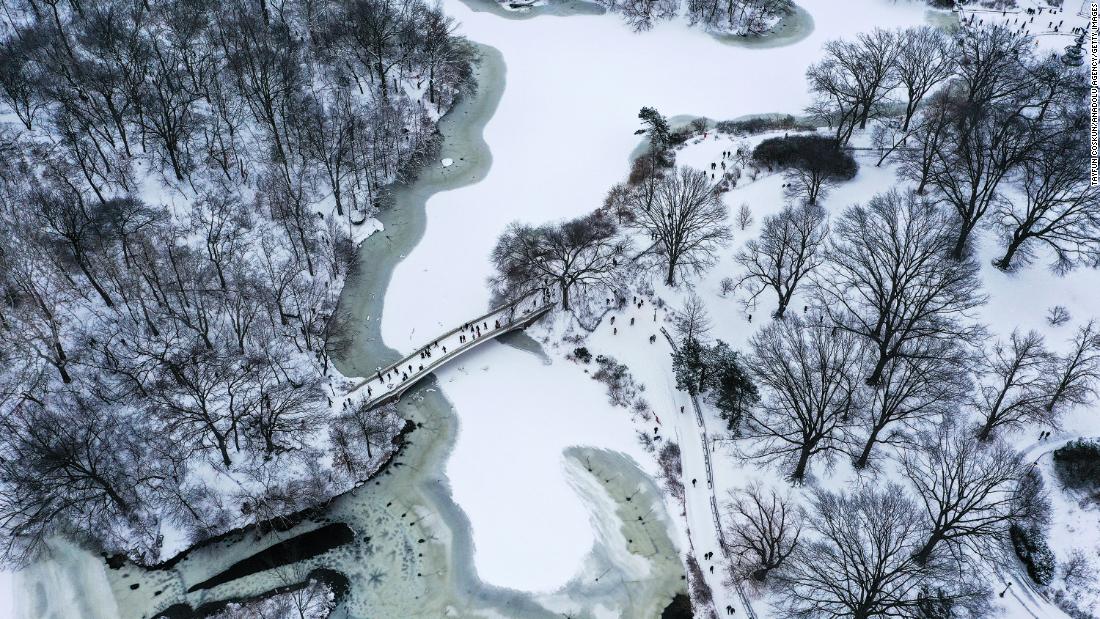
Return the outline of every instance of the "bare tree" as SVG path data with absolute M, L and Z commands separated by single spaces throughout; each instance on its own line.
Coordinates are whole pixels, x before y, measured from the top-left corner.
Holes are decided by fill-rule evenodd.
M 962 87 L 962 95 L 968 106 L 976 104 L 980 106 L 1026 93 L 1033 85 L 1028 67 L 1033 57 L 1032 51 L 1033 47 L 1032 38 L 1024 32 L 1002 25 L 961 29 L 956 40 L 958 62 L 955 69 Z
M 849 617 L 855 619 L 919 616 L 917 610 L 928 588 L 937 581 L 937 570 L 919 563 L 914 557 L 922 542 L 923 524 L 919 510 L 903 488 L 895 484 L 886 484 L 883 488 L 863 487 L 847 495 L 818 490 L 814 497 L 814 509 L 809 521 L 812 532 L 800 545 L 782 573 L 780 595 L 784 599 L 788 617 L 829 618 Z
M 956 101 L 945 139 L 940 141 L 932 159 L 929 182 L 956 211 L 959 224 L 958 237 L 951 256 L 959 260 L 966 250 L 969 237 L 987 213 L 1003 200 L 1000 190 L 1002 182 L 1029 157 L 1035 146 L 1049 140 L 1061 124 L 1053 121 L 1071 104 L 1077 81 L 1072 71 L 1056 60 L 1034 62 L 1031 55 L 1031 38 L 1023 34 L 998 26 L 990 28 L 966 28 L 959 36 L 963 57 L 959 64 L 959 86 L 953 91 Z
M 778 303 L 774 316 L 781 319 L 796 290 L 799 282 L 819 265 L 823 259 L 819 250 L 824 243 L 828 230 L 825 211 L 820 206 L 809 203 L 797 206 L 788 205 L 778 214 L 765 217 L 759 240 L 750 240 L 735 258 L 747 271 L 738 284 L 752 282 L 756 287 L 749 299 L 754 300 L 765 290 L 770 289 L 776 292 Z
M 859 365 L 858 340 L 848 332 L 836 329 L 815 320 L 804 322 L 800 317 L 792 316 L 785 320 L 771 323 L 752 338 L 752 355 L 747 363 L 763 393 L 762 403 L 747 414 L 743 435 L 752 440 L 753 455 L 762 459 L 790 461 L 794 464 L 789 478 L 797 482 L 803 482 L 813 456 L 823 454 L 827 457 L 842 448 L 841 440 L 852 415 L 857 388 L 855 381 Z
M 135 447 L 141 435 L 128 426 L 118 412 L 109 410 L 92 398 L 66 391 L 54 394 L 48 402 L 28 400 L 0 421 L 4 457 L 0 459 L 0 480 L 6 491 L 0 494 L 0 528 L 5 534 L 5 557 L 21 559 L 31 559 L 48 537 L 65 532 L 79 532 L 104 541 L 115 547 L 134 545 L 137 540 L 125 538 L 135 532 L 127 526 L 138 521 L 143 504 L 140 493 L 147 484 L 155 483 L 155 471 L 142 458 L 143 450 Z
M 758 582 L 765 582 L 771 572 L 781 567 L 799 544 L 804 518 L 802 510 L 793 503 L 790 497 L 754 484 L 742 491 L 730 491 L 731 500 L 728 504 L 722 524 L 729 537 L 730 550 L 734 552 L 737 560 L 731 567 L 735 579 L 746 574 Z
M 938 85 L 952 76 L 956 70 L 952 41 L 944 30 L 928 25 L 901 30 L 898 34 L 896 65 L 897 80 L 906 93 L 906 105 L 901 128 L 903 133 L 908 132 L 911 121 L 925 97 Z
M 560 292 L 563 309 L 570 310 L 570 293 L 578 289 L 582 294 L 591 287 L 600 286 L 615 288 L 626 259 L 627 241 L 618 234 L 617 225 L 601 212 L 597 212 L 560 224 L 547 224 L 537 228 L 517 223 L 512 224 L 498 241 L 490 257 L 498 272 L 489 279 L 495 294 L 507 299 L 518 299 L 535 290 L 551 285 L 556 286 Z
M 685 167 L 659 180 L 653 195 L 635 192 L 628 200 L 633 219 L 633 226 L 648 233 L 657 243 L 657 249 L 665 264 L 665 284 L 675 285 L 678 277 L 690 272 L 698 273 L 712 265 L 717 260 L 716 251 L 732 238 L 727 223 L 728 212 L 714 185 L 710 183 L 705 172 Z
M 924 349 L 911 351 L 888 362 L 883 371 L 880 381 L 861 402 L 858 415 L 862 432 L 866 435 L 853 453 L 855 468 L 864 468 L 869 464 L 872 452 L 876 445 L 909 446 L 916 442 L 916 435 L 928 426 L 951 418 L 963 403 L 971 387 L 966 369 L 969 360 L 953 342 L 930 340 L 910 345 Z
M 792 0 L 688 0 L 688 15 L 692 23 L 702 23 L 709 29 L 721 32 L 729 32 L 741 34 L 762 34 L 777 16 L 790 12 L 794 6 Z
M 691 340 L 700 341 L 705 340 L 713 324 L 708 312 L 704 301 L 693 292 L 688 295 L 682 308 L 674 312 L 673 317 L 674 327 L 681 341 L 687 341 Z
M 743 231 L 747 229 L 754 221 L 751 209 L 748 203 L 742 203 L 738 210 L 737 221 L 739 229 Z
M 1048 363 L 1041 374 L 1048 383 L 1043 410 L 1047 416 L 1056 419 L 1069 407 L 1088 404 L 1097 394 L 1097 387 L 1100 382 L 1100 327 L 1093 319 L 1079 329 L 1072 342 L 1072 348 L 1064 355 L 1055 355 L 1048 357 Z
M 766 139 L 755 148 L 753 153 L 754 159 L 769 166 L 776 165 L 785 168 L 786 194 L 789 198 L 801 200 L 809 204 L 815 204 L 840 182 L 852 179 L 858 171 L 858 165 L 851 155 L 830 138 L 809 134 Z
M 972 341 L 981 329 L 970 321 L 971 312 L 986 300 L 980 291 L 977 263 L 971 258 L 954 261 L 944 259 L 952 246 L 954 228 L 950 219 L 934 205 L 914 194 L 893 191 L 872 197 L 868 204 L 851 206 L 834 224 L 824 264 L 815 271 L 815 295 L 836 326 L 867 340 L 871 358 L 868 384 L 878 383 L 888 362 L 921 348 L 910 346 L 926 338 L 963 342 Z
M 650 30 L 657 21 L 670 18 L 676 15 L 680 8 L 680 0 L 598 0 L 603 4 L 607 5 L 610 10 L 620 13 L 634 31 L 638 32 Z
M 855 41 L 834 40 L 825 43 L 825 56 L 822 61 L 809 67 L 807 71 L 809 89 L 816 97 L 808 112 L 835 127 L 835 139 L 840 146 L 846 144 L 856 128 L 864 129 L 874 109 L 896 85 L 894 67 L 898 52 L 897 35 L 892 31 L 876 29 L 870 33 L 860 33 Z
M 396 436 L 402 420 L 396 411 L 396 404 L 389 404 L 378 407 L 370 408 L 364 405 L 357 404 L 350 406 L 333 419 L 331 425 L 332 430 L 333 455 L 337 469 L 357 480 L 365 479 L 372 471 L 371 466 L 375 463 L 376 449 L 388 454 L 394 446 L 390 441 Z
M 964 547 L 980 548 L 984 543 L 1004 535 L 1010 523 L 1017 515 L 1019 504 L 1015 499 L 1017 485 L 1025 470 L 1017 453 L 1002 443 L 981 443 L 951 428 L 944 428 L 920 449 L 906 452 L 903 457 L 904 472 L 914 486 L 925 517 L 923 525 L 924 539 L 915 555 L 918 562 L 927 564 L 942 544 L 958 555 Z
M 1024 200 L 1000 200 L 996 207 L 996 224 L 1006 239 L 1005 253 L 994 263 L 999 269 L 1012 270 L 1014 257 L 1027 261 L 1033 258 L 1035 245 L 1048 247 L 1055 256 L 1053 267 L 1057 272 L 1066 272 L 1078 264 L 1100 264 L 1100 190 L 1090 184 L 1087 171 L 1079 162 L 1087 158 L 1086 129 L 1078 122 L 1069 122 L 1065 130 L 1035 145 L 1021 167 L 1021 182 Z
M 1050 362 L 1050 354 L 1046 349 L 1042 336 L 1033 330 L 1024 335 L 1014 330 L 1008 342 L 998 341 L 985 354 L 980 367 L 976 404 L 983 420 L 977 434 L 979 439 L 985 441 L 990 439 L 997 429 L 1014 430 L 1029 422 L 1050 423 L 1053 419 L 1043 411 L 1043 403 L 1046 398 L 1045 374 Z
M 917 183 L 916 193 L 923 195 L 928 185 L 936 155 L 940 150 L 942 141 L 946 139 L 955 104 L 952 100 L 949 87 L 944 87 L 932 94 L 928 102 L 916 118 L 917 122 L 912 128 L 912 135 L 909 139 L 910 147 L 900 151 L 900 175 Z M 883 160 L 890 154 L 884 153 Z
M 958 229 L 957 238 L 950 255 L 957 260 L 963 259 L 970 236 L 989 210 L 1001 200 L 1000 187 L 1003 180 L 1025 160 L 1033 139 L 1032 120 L 1024 116 L 1019 107 L 1010 105 L 990 105 L 985 107 L 962 108 L 946 127 L 946 134 L 940 139 L 932 156 L 928 177 L 929 183 L 955 211 Z

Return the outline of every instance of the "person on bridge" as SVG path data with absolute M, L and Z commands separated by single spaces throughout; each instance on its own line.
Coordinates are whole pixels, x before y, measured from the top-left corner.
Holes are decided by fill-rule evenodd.
M 447 354 L 447 351 L 446 346 L 442 346 L 442 350 L 444 354 Z
M 500 327 L 500 325 L 499 320 L 495 320 L 494 330 L 495 329 L 499 329 Z
M 369 386 L 367 387 L 368 397 L 371 397 L 372 395 L 372 391 L 370 387 Z M 346 407 L 346 400 L 345 402 L 345 409 Z

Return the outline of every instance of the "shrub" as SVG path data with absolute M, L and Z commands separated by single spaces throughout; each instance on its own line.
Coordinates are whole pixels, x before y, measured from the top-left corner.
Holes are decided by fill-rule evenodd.
M 675 162 L 675 154 L 669 151 L 658 153 L 647 153 L 639 156 L 633 161 L 631 170 L 628 177 L 628 184 L 633 185 L 637 185 L 651 176 L 655 174 L 661 174 L 663 169 L 672 167 Z
M 1100 443 L 1091 440 L 1079 439 L 1069 443 L 1054 451 L 1053 458 L 1055 470 L 1063 484 L 1070 488 L 1092 491 L 1100 491 Z
M 852 157 L 840 147 L 834 139 L 815 135 L 796 135 L 780 138 L 771 138 L 763 141 L 753 150 L 753 158 L 763 164 L 785 168 L 793 167 L 818 172 L 827 177 L 838 180 L 848 180 L 854 177 L 858 169 L 858 165 Z
M 578 361 L 582 363 L 588 363 L 591 361 L 592 357 L 591 353 L 589 352 L 587 348 L 582 346 L 574 349 L 573 353 L 573 357 Z
M 1012 542 L 1017 555 L 1025 565 L 1028 575 L 1035 583 L 1045 586 L 1051 582 L 1055 574 L 1056 563 L 1054 555 L 1047 544 L 1040 530 L 1032 528 L 1026 529 L 1016 524 L 1012 524 L 1009 531 Z
M 625 407 L 630 405 L 644 389 L 644 386 L 636 384 L 630 374 L 627 367 L 613 358 L 602 355 L 598 355 L 595 359 L 600 368 L 592 374 L 594 379 L 604 383 L 608 389 L 609 400 L 612 404 Z

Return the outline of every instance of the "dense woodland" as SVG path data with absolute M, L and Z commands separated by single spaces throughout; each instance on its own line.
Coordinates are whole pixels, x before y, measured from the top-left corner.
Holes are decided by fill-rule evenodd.
M 388 452 L 399 425 L 392 413 L 339 406 L 329 355 L 344 345 L 334 307 L 341 285 L 354 267 L 356 226 L 384 205 L 387 185 L 410 176 L 436 146 L 435 119 L 472 85 L 473 48 L 453 35 L 454 21 L 421 0 L 338 0 L 330 1 L 18 0 L 5 3 L 0 20 L 0 369 L 0 520 L 4 558 L 17 561 L 34 556 L 48 536 L 62 532 L 104 549 L 154 561 L 166 533 L 198 539 L 250 521 L 284 514 L 326 498 L 368 474 Z
M 1037 56 L 1030 36 L 1005 27 L 967 27 L 952 35 L 930 27 L 868 32 L 851 41 L 830 41 L 807 73 L 816 130 L 790 118 L 674 128 L 652 107 L 639 113 L 649 150 L 594 214 L 570 222 L 509 229 L 497 246 L 495 291 L 506 298 L 552 280 L 575 307 L 611 311 L 655 280 L 689 289 L 672 317 L 678 341 L 672 360 L 679 388 L 712 403 L 726 420 L 739 457 L 779 471 L 794 487 L 786 489 L 751 486 L 731 496 L 723 525 L 735 551 L 730 576 L 775 594 L 783 617 L 986 617 L 993 571 L 1020 562 L 1038 586 L 1061 574 L 1067 587 L 1081 573 L 1095 573 L 1085 558 L 1058 565 L 1045 540 L 1051 510 L 1042 476 L 1006 440 L 1018 432 L 1056 429 L 1069 409 L 1095 405 L 1100 377 L 1100 326 L 1085 317 L 1067 342 L 1047 343 L 1039 333 L 1018 330 L 999 339 L 976 319 L 986 299 L 980 271 L 1049 267 L 1053 276 L 1100 265 L 1100 190 L 1089 184 L 1086 79 L 1072 55 Z M 746 242 L 733 260 L 741 270 L 722 281 L 722 295 L 740 299 L 750 313 L 762 297 L 774 297 L 777 309 L 740 352 L 708 336 L 715 317 L 692 291 L 694 276 L 717 265 L 732 234 L 753 222 L 749 204 L 731 217 L 721 195 L 741 182 L 783 173 L 787 205 L 761 222 L 759 236 Z M 895 165 L 899 185 L 860 204 L 820 203 L 857 173 L 855 153 L 864 165 Z M 741 148 L 722 155 L 721 170 L 697 170 L 675 165 L 677 146 L 710 130 L 742 135 Z M 1078 442 L 1056 453 L 1059 474 L 1076 488 L 1097 488 L 1096 443 Z M 675 445 L 666 445 L 659 454 L 669 492 L 683 502 Z M 819 483 L 844 459 L 862 481 L 844 490 Z M 979 265 L 974 246 L 981 235 L 1002 249 L 992 265 Z M 705 584 L 693 582 L 697 610 L 710 603 Z M 1053 326 L 1069 320 L 1058 305 L 1047 318 Z M 1063 607 L 1074 616 L 1088 616 L 1063 598 Z

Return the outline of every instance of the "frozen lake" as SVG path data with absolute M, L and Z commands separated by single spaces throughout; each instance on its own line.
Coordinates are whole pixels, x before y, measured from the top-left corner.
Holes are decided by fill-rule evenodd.
M 460 22 L 459 33 L 500 50 L 507 66 L 505 87 L 498 107 L 483 132 L 492 155 L 492 166 L 481 182 L 435 195 L 427 201 L 427 221 L 423 239 L 396 268 L 386 293 L 381 332 L 387 346 L 403 351 L 413 350 L 429 337 L 484 311 L 488 302 L 489 253 L 503 229 L 514 220 L 537 223 L 574 217 L 599 207 L 608 188 L 626 176 L 629 154 L 637 147 L 638 108 L 651 105 L 666 115 L 700 115 L 717 120 L 764 112 L 800 113 L 809 101 L 804 74 L 826 40 L 851 36 L 884 24 L 893 27 L 927 23 L 926 8 L 919 3 L 854 0 L 841 9 L 831 0 L 809 0 L 799 3 L 812 17 L 814 29 L 806 38 L 787 46 L 758 48 L 724 44 L 680 21 L 660 24 L 648 33 L 633 34 L 616 15 L 543 15 L 529 19 L 506 19 L 491 11 L 475 10 L 460 0 L 446 0 L 443 7 Z M 579 372 L 539 365 L 531 356 L 504 345 L 492 344 L 438 373 L 440 383 L 459 414 L 459 436 L 446 468 L 455 500 L 471 520 L 478 575 L 489 584 L 546 592 L 563 585 L 574 574 L 596 539 L 589 517 L 563 473 L 561 451 L 572 444 L 613 447 L 646 462 L 628 416 L 608 406 L 599 386 Z

